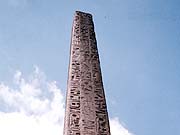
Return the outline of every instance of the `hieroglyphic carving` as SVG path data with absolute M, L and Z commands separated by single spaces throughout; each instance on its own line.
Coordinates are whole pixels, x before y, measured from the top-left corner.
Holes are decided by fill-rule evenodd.
M 91 15 L 86 13 L 80 12 L 76 12 L 73 24 L 72 34 L 71 47 L 71 53 L 69 69 L 68 89 L 66 103 L 66 111 L 64 131 L 64 135 L 110 135 L 109 123 L 105 98 L 101 74 L 99 58 L 98 54 L 96 41 L 95 37 L 94 26 Z
M 80 32 L 80 27 L 79 16 L 75 16 L 75 18 L 72 31 L 71 50 L 71 55 L 69 69 L 68 86 L 67 99 L 66 112 L 64 130 L 64 135 L 80 135 L 80 87 L 79 89 L 80 83 L 80 78 L 81 74 L 80 69 L 80 55 L 81 57 L 80 50 L 80 40 L 79 36 Z
M 93 83 L 92 79 L 91 60 L 91 48 L 89 40 L 89 35 L 90 37 L 89 30 L 89 26 L 92 21 L 92 16 L 88 14 L 84 14 L 81 18 L 81 27 L 80 25 L 81 31 L 80 41 L 81 39 L 81 49 L 82 49 L 81 53 L 82 57 L 81 62 L 81 134 L 84 135 L 95 135 L 96 133 L 96 122 L 95 124 L 96 117 L 94 105 L 94 100 Z

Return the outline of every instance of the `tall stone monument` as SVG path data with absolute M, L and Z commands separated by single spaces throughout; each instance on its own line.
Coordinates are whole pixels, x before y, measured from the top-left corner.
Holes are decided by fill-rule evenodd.
M 77 11 L 75 13 L 72 30 L 71 46 L 70 53 L 70 57 L 69 70 L 67 91 L 66 104 L 65 118 L 64 129 L 64 135 L 110 135 L 110 130 L 107 110 L 105 97 L 102 80 L 100 65 L 95 34 L 94 30 L 94 26 L 91 14 L 86 13 Z

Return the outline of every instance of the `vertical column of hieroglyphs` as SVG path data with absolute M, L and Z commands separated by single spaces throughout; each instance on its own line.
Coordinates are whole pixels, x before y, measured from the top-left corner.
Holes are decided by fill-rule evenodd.
M 91 65 L 93 85 L 94 95 L 95 110 L 96 116 L 96 127 L 97 135 L 110 135 L 110 131 L 108 115 L 106 103 L 104 91 L 103 85 L 101 72 L 100 65 L 99 57 L 98 52 L 97 45 L 95 37 L 94 29 L 93 24 L 90 30 L 90 37 L 91 55 Z
M 72 33 L 71 43 L 70 58 L 69 68 L 68 83 L 67 90 L 66 105 L 66 109 L 64 129 L 64 135 L 80 135 L 80 41 L 79 37 L 80 31 L 80 20 L 79 16 L 76 15 L 73 22 Z
M 83 111 L 83 110 L 87 110 L 87 115 L 82 115 L 81 119 L 84 124 L 83 126 L 82 126 L 85 132 L 85 133 L 81 131 L 82 135 L 86 134 L 89 135 L 110 135 L 110 132 L 109 123 L 107 110 L 106 103 L 103 86 L 101 72 L 99 58 L 96 39 L 94 30 L 94 26 L 92 18 L 92 16 L 88 14 L 83 14 L 85 19 L 81 22 L 81 24 L 85 24 L 81 27 L 80 26 L 82 36 L 85 41 L 81 42 L 84 43 L 82 47 L 84 52 L 84 57 L 88 59 L 87 60 L 83 60 L 85 64 L 83 68 L 81 68 L 83 73 L 86 78 L 82 78 L 84 82 L 81 81 L 81 85 L 82 87 L 82 83 L 85 87 L 85 88 L 81 87 L 84 95 L 80 94 L 85 100 L 80 102 L 83 102 L 86 106 L 81 105 L 81 115 Z M 83 72 L 85 68 L 87 72 Z
M 90 27 L 92 27 L 92 16 L 89 14 L 83 13 L 79 13 L 80 18 L 80 30 L 81 54 L 81 90 L 80 94 L 81 96 L 80 100 L 81 106 L 80 105 L 81 111 L 80 112 L 81 116 L 80 121 L 80 128 L 81 126 L 80 133 L 83 135 L 96 135 L 96 124 L 95 120 L 96 120 L 95 108 L 94 99 L 93 80 L 92 76 L 93 76 L 91 63 L 92 57 L 91 52 L 92 48 L 90 38 Z
M 107 111 L 105 98 L 101 74 L 100 65 L 95 35 L 93 22 L 92 15 L 78 11 L 75 15 L 72 32 L 71 48 L 71 52 L 69 70 L 68 88 L 66 104 L 66 111 L 64 131 L 64 135 L 110 135 L 109 123 Z

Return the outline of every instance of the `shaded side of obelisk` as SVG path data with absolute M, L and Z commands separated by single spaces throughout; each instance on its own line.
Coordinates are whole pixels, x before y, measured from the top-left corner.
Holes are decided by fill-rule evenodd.
M 72 30 L 70 57 L 69 69 L 68 80 L 66 103 L 65 119 L 64 128 L 64 135 L 110 135 L 110 131 L 109 122 L 106 104 L 105 96 L 103 86 L 101 72 L 96 40 L 95 36 L 93 20 L 92 15 L 84 12 L 76 11 L 75 13 Z

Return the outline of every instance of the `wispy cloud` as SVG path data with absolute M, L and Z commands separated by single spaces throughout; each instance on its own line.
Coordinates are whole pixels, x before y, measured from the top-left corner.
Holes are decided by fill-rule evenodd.
M 125 129 L 121 123 L 120 125 L 119 119 L 116 117 L 111 119 L 110 120 L 111 134 L 114 135 L 133 135 L 133 134 L 129 132 L 126 128 Z
M 17 71 L 14 76 L 14 81 L 15 87 L 10 86 L 6 85 L 1 81 L 0 88 L 0 130 L 0 134 L 5 135 L 10 135 L 14 134 L 21 135 L 37 135 L 41 134 L 46 135 L 63 135 L 64 106 L 64 99 L 63 95 L 61 91 L 58 87 L 55 81 L 50 81 L 52 82 L 47 81 L 44 72 L 40 71 L 38 67 L 35 67 L 34 73 L 30 74 L 28 78 L 24 77 L 21 71 Z M 119 123 L 118 118 L 112 118 L 110 121 L 112 135 L 133 135 Z

